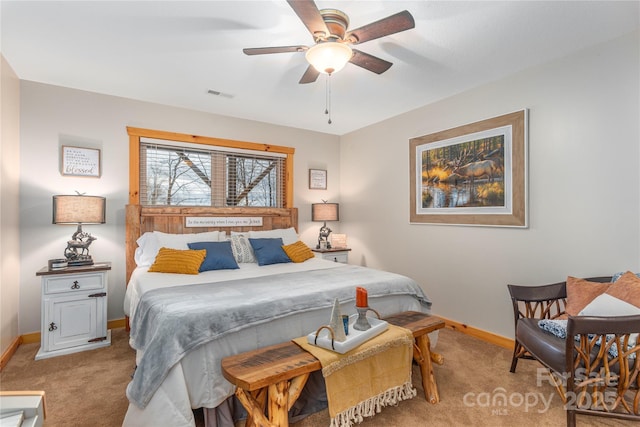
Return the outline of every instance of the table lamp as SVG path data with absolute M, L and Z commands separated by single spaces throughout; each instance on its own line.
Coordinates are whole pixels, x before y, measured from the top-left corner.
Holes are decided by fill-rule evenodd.
M 317 246 L 316 249 L 331 249 L 331 245 L 328 239 L 329 235 L 332 231 L 326 224 L 327 221 L 339 221 L 339 203 L 328 203 L 323 200 L 323 203 L 312 204 L 312 221 L 321 221 L 325 223 L 320 229 Z
M 68 242 L 64 254 L 69 266 L 89 265 L 93 265 L 93 261 L 89 253 L 89 246 L 96 238 L 87 233 L 82 230 L 82 224 L 105 224 L 105 218 L 106 202 L 105 197 L 80 195 L 53 195 L 53 224 L 77 224 L 77 229 Z

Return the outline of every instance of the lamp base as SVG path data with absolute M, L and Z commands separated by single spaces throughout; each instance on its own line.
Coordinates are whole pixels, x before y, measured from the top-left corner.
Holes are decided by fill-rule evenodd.
M 93 265 L 94 263 L 93 259 L 89 256 L 81 256 L 76 259 L 68 260 L 67 264 L 69 267 L 78 266 L 82 266 Z

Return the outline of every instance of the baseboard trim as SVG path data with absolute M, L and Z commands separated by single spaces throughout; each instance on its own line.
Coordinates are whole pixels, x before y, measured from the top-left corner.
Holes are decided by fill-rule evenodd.
M 115 329 L 124 328 L 126 325 L 126 320 L 127 319 L 123 318 L 122 319 L 110 320 L 107 325 L 108 329 Z
M 16 351 L 19 346 L 22 342 L 22 338 L 18 335 L 11 343 L 8 347 L 7 349 L 2 355 L 0 359 L 0 371 L 4 368 L 11 358 Z
M 471 326 L 438 316 L 445 321 L 445 326 L 450 329 L 455 330 L 474 337 L 489 343 L 508 349 L 513 349 L 515 343 L 513 339 L 510 339 L 503 336 L 488 332 Z
M 509 349 L 514 349 L 514 340 L 495 334 L 458 322 L 439 316 L 444 320 L 447 328 L 469 335 L 495 345 Z M 35 333 L 26 334 L 16 338 L 9 347 L 3 354 L 0 360 L 0 370 L 6 365 L 21 343 L 22 344 L 36 343 L 40 341 L 40 332 L 33 332 Z M 108 321 L 108 329 L 126 328 L 127 324 L 126 318 L 122 318 Z

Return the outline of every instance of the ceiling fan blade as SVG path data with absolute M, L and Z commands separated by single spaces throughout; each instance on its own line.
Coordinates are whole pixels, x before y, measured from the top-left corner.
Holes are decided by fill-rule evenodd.
M 272 47 L 250 48 L 244 48 L 243 51 L 246 55 L 275 54 L 273 53 L 301 52 L 305 51 L 309 48 L 306 46 L 304 46 L 288 46 Z
M 348 32 L 344 39 L 349 41 L 353 44 L 361 43 L 385 36 L 407 30 L 415 27 L 415 22 L 411 13 L 406 10 L 390 16 Z
M 349 62 L 368 70 L 373 72 L 377 74 L 381 74 L 388 70 L 393 64 L 392 63 L 382 59 L 355 49 L 353 49 L 353 55 Z
M 329 31 L 314 1 L 312 0 L 286 0 L 307 28 L 316 41 L 316 35 L 324 37 L 329 35 Z
M 313 66 L 309 65 L 299 82 L 299 84 L 306 84 L 315 82 L 319 76 L 320 72 L 317 71 Z

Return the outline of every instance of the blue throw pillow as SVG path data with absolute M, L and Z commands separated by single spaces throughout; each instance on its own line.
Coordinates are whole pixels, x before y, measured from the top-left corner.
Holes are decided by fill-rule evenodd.
M 206 256 L 199 269 L 199 272 L 209 271 L 210 270 L 233 269 L 238 269 L 239 267 L 234 257 L 231 247 L 231 241 L 223 241 L 221 242 L 200 242 L 188 243 L 189 249 L 199 250 L 203 249 L 206 250 Z
M 249 238 L 249 240 L 259 265 L 261 266 L 280 263 L 288 263 L 292 261 L 286 254 L 282 248 L 283 244 L 282 238 Z

